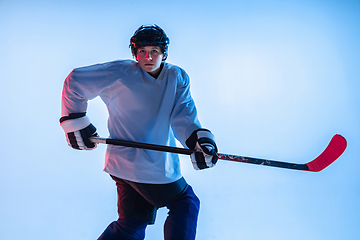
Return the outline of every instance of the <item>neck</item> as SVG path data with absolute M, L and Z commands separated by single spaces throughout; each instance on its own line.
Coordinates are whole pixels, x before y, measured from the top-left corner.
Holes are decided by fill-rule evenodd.
M 160 75 L 161 71 L 163 68 L 164 63 L 161 63 L 160 67 L 155 71 L 150 73 L 151 72 L 148 72 L 150 75 L 156 79 L 158 79 L 156 78 Z

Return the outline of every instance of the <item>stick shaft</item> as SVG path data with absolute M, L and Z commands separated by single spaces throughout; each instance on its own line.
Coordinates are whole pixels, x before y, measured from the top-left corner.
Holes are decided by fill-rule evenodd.
M 180 154 L 190 155 L 195 152 L 195 150 L 187 149 L 183 148 L 173 147 L 161 145 L 144 143 L 129 141 L 113 139 L 108 138 L 92 137 L 93 138 L 89 139 L 95 143 L 99 143 L 115 145 L 129 147 L 145 149 L 158 151 L 175 153 Z
M 190 155 L 196 151 L 189 149 L 174 147 L 172 147 L 161 145 L 152 144 L 136 142 L 121 140 L 105 138 L 96 137 L 92 137 L 91 140 L 96 143 L 110 144 L 113 145 L 129 147 L 153 150 L 181 154 Z M 275 167 L 292 169 L 301 170 L 310 170 L 306 164 L 298 164 L 276 161 L 250 157 L 241 156 L 233 155 L 218 153 L 217 155 L 218 159 L 231 161 L 238 162 L 249 163 L 258 165 L 262 165 Z
M 346 142 L 345 138 L 337 134 L 332 139 L 326 149 L 316 158 L 312 161 L 305 164 L 300 164 L 285 162 L 263 159 L 250 157 L 240 156 L 218 153 L 217 154 L 218 159 L 239 162 L 249 163 L 258 165 L 262 165 L 288 169 L 309 171 L 313 172 L 317 172 L 322 170 L 332 163 L 334 161 L 345 151 L 346 147 Z M 99 143 L 115 145 L 129 147 L 137 148 L 167 152 L 181 154 L 190 155 L 196 151 L 194 150 L 188 149 L 168 146 L 144 143 L 121 140 L 107 138 L 93 137 L 89 139 L 95 143 Z
M 298 164 L 286 162 L 277 161 L 264 159 L 249 157 L 240 156 L 225 154 L 219 153 L 217 155 L 219 159 L 224 160 L 239 162 L 248 163 L 252 164 L 268 166 L 282 168 L 297 170 L 300 170 L 309 171 L 309 167 L 305 164 Z

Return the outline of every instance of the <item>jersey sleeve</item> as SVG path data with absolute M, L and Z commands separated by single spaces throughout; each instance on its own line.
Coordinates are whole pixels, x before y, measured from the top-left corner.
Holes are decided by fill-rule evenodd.
M 175 136 L 180 142 L 184 146 L 186 146 L 185 142 L 192 132 L 202 127 L 198 119 L 197 110 L 193 99 L 190 92 L 190 82 L 189 77 L 185 71 L 181 69 L 178 75 L 177 83 L 177 87 L 175 101 L 171 121 L 172 128 L 174 132 Z
M 65 80 L 63 87 L 62 96 L 62 109 L 61 116 L 67 116 L 72 113 L 79 113 L 86 112 L 87 108 L 87 102 L 92 99 L 96 97 L 109 86 L 106 71 L 102 64 L 99 64 L 91 66 L 85 67 L 75 69 L 69 74 Z

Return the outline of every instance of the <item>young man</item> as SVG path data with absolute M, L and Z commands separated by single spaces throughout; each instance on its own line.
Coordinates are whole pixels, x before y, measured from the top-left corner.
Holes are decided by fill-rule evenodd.
M 62 115 L 60 123 L 65 132 L 68 143 L 74 149 L 87 150 L 96 149 L 96 145 L 88 139 L 93 136 L 97 136 L 96 129 L 86 115 L 87 101 L 99 95 L 106 105 L 109 113 L 108 127 L 111 138 L 164 145 L 175 146 L 175 138 L 179 140 L 183 145 L 199 151 L 190 156 L 194 168 L 198 170 L 213 167 L 216 163 L 217 148 L 212 133 L 208 130 L 201 127 L 194 102 L 190 94 L 189 78 L 185 71 L 179 67 L 165 62 L 168 55 L 168 48 L 169 40 L 164 31 L 156 25 L 144 25 L 136 30 L 130 41 L 131 52 L 136 60 L 121 60 L 74 69 L 65 80 L 62 96 Z M 116 183 L 118 195 L 118 220 L 111 223 L 99 238 L 100 240 L 117 239 L 144 239 L 146 225 L 154 223 L 157 208 L 166 207 L 170 210 L 164 226 L 164 234 L 166 240 L 182 239 L 187 240 L 195 239 L 196 230 L 199 207 L 199 200 L 192 189 L 181 175 L 179 159 L 177 154 L 125 147 L 108 145 L 106 152 L 104 171 L 108 173 Z

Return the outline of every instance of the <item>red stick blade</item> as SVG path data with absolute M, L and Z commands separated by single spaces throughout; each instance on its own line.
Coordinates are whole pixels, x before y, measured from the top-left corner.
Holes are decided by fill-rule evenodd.
M 340 157 L 345 150 L 347 146 L 347 142 L 345 138 L 342 136 L 338 134 L 336 134 L 331 140 L 329 144 L 323 152 L 316 158 L 312 161 L 306 164 L 309 168 L 309 171 L 316 172 L 318 172 L 322 170 L 328 166 L 332 163 L 339 157 Z

